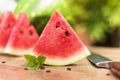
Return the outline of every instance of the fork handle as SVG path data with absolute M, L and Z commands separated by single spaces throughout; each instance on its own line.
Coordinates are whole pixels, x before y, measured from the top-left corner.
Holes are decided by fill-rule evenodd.
M 120 78 L 120 62 L 110 62 L 109 65 L 110 69 L 114 74 Z

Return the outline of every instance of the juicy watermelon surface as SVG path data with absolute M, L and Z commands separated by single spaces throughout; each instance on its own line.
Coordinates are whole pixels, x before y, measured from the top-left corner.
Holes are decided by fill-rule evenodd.
M 36 31 L 34 27 L 35 26 L 30 25 L 30 24 L 29 20 L 25 14 L 21 13 L 19 16 L 19 17 L 14 29 L 13 30 L 8 41 L 5 51 L 7 53 L 9 53 L 17 55 L 30 54 L 32 50 L 32 49 L 36 42 L 39 36 Z
M 15 24 L 16 20 L 12 12 L 7 12 L 4 16 L 1 22 L 0 27 L 0 52 L 3 52 L 4 48 L 5 48 L 8 41 L 10 35 Z
M 77 61 L 89 55 L 90 55 L 90 53 L 85 46 L 81 41 L 72 28 L 67 22 L 61 14 L 57 11 L 55 11 L 53 15 L 51 17 L 45 28 L 42 33 L 35 46 L 33 50 L 33 52 L 37 55 L 42 55 L 47 57 L 47 59 L 45 63 L 51 65 L 67 65 Z
M 13 48 L 18 49 L 16 48 L 21 49 L 26 49 L 24 50 L 31 48 L 35 43 L 38 37 L 37 33 L 36 35 L 35 32 L 36 34 L 34 27 L 32 26 L 28 26 L 30 27 L 23 26 L 21 27 L 22 26 L 17 26 L 17 27 L 12 33 L 9 40 L 8 45 Z M 34 35 L 34 39 L 33 37 Z M 24 27 L 24 30 L 23 28 Z

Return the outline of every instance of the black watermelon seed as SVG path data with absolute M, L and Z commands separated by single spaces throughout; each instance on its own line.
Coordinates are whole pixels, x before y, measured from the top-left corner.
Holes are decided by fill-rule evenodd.
M 33 35 L 33 32 L 31 31 L 28 32 L 30 33 L 28 34 Z
M 60 27 L 60 22 L 57 22 L 56 24 L 56 28 Z
M 48 73 L 52 72 L 50 70 L 46 70 L 47 74 Z
M 110 73 L 106 73 L 106 76 L 110 76 Z
M 7 63 L 4 61 L 0 62 L 3 63 Z
M 46 68 L 43 66 L 41 66 L 40 69 L 43 70 Z
M 57 28 L 60 26 L 56 25 L 56 29 Z
M 70 35 L 68 31 L 66 29 L 65 34 L 67 36 L 69 36 Z
M 72 68 L 68 68 L 66 69 L 70 71 L 71 69 Z
M 28 70 L 28 68 L 24 68 L 24 70 Z

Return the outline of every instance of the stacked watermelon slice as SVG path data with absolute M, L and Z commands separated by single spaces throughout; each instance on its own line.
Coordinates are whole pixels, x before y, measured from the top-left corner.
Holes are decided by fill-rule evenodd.
M 10 34 L 11 33 L 14 26 L 16 22 L 16 20 L 13 14 L 11 13 L 13 12 L 9 12 L 5 14 L 1 22 L 0 27 L 0 52 L 3 52 L 4 48 L 5 48 L 9 38 Z
M 60 12 L 59 11 L 55 11 L 46 25 L 41 35 L 39 37 L 38 35 L 34 27 L 35 26 L 30 25 L 30 22 L 27 16 L 23 13 L 19 14 L 19 17 L 16 19 L 12 13 L 10 12 L 7 13 L 3 18 L 0 24 L 0 51 L 6 53 L 18 55 L 31 54 L 36 56 L 41 55 L 45 56 L 46 58 L 45 64 L 54 65 L 66 65 L 71 64 L 89 55 L 90 55 L 90 53 L 83 43 L 81 41 L 77 35 L 72 28 L 64 18 Z
M 36 31 L 34 27 L 31 24 L 30 26 L 30 22 L 26 15 L 24 13 L 20 13 L 18 18 L 16 19 L 13 14 L 12 12 L 7 12 L 3 17 L 3 18 L 0 24 L 0 52 L 2 53 L 6 53 L 18 55 L 28 54 L 31 53 L 33 47 L 35 43 L 39 37 L 39 36 Z

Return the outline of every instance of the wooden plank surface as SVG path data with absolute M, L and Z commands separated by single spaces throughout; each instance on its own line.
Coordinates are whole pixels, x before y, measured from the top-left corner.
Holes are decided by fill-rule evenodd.
M 72 65 L 66 66 L 61 66 L 57 67 L 53 66 L 45 66 L 45 69 L 43 70 L 40 69 L 36 71 L 32 70 L 29 67 L 28 70 L 24 70 L 24 67 L 20 66 L 25 63 L 25 59 L 22 57 L 18 57 L 7 55 L 5 55 L 1 54 L 0 57 L 0 80 L 119 80 L 119 78 L 115 77 L 108 69 L 96 68 L 89 62 L 88 61 L 86 58 Z M 90 51 L 92 51 L 102 55 L 111 58 L 109 59 L 120 61 L 120 48 L 114 48 L 92 47 L 88 47 Z M 67 70 L 67 68 L 71 68 L 71 70 Z M 45 71 L 49 70 L 52 72 L 47 72 Z M 5 64 L 4 62 L 5 60 Z

